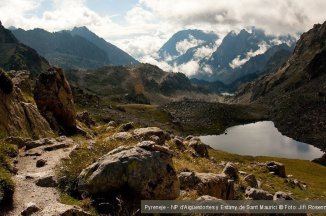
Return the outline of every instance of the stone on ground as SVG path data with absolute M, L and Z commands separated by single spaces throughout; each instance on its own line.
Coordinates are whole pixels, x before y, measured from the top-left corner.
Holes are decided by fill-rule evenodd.
M 137 139 L 138 139 L 141 141 L 149 140 L 153 141 L 157 144 L 160 145 L 164 145 L 165 141 L 165 134 L 163 130 L 159 128 L 155 127 L 148 127 L 146 128 L 141 128 L 135 129 L 133 133 Z
M 248 187 L 245 192 L 245 199 L 250 200 L 273 200 L 273 195 L 268 192 L 261 189 L 252 188 Z
M 189 142 L 189 147 L 190 147 L 201 157 L 208 157 L 208 150 L 207 145 L 201 142 L 200 139 L 196 138 L 192 138 Z
M 273 161 L 269 162 L 266 163 L 267 169 L 271 172 L 272 172 L 276 175 L 283 178 L 286 178 L 285 166 L 281 163 Z
M 250 174 L 244 177 L 244 180 L 250 187 L 254 188 L 258 188 L 258 182 L 255 176 L 256 175 Z
M 237 180 L 239 178 L 238 174 L 238 170 L 236 166 L 233 163 L 229 162 L 228 162 L 223 170 L 223 173 L 229 177 L 230 178 L 234 180 Z
M 195 190 L 198 195 L 207 195 L 226 200 L 234 198 L 233 182 L 229 182 L 229 178 L 225 175 L 222 174 L 206 173 L 184 172 L 179 173 L 180 188 L 183 190 Z
M 81 193 L 90 195 L 107 194 L 121 191 L 128 187 L 130 191 L 130 193 L 141 199 L 174 199 L 178 197 L 180 189 L 178 179 L 172 163 L 172 156 L 169 150 L 152 142 L 144 142 L 134 147 L 125 146 L 117 148 L 101 158 L 96 162 L 85 169 L 82 172 L 78 178 L 78 188 Z

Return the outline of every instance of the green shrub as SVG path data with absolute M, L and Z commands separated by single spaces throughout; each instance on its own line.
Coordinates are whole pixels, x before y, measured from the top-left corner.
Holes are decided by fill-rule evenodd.
M 13 195 L 14 189 L 14 184 L 11 178 L 11 174 L 6 170 L 4 168 L 0 167 L 0 206 L 1 206 L 10 201 L 11 201 Z
M 0 206 L 3 205 L 12 199 L 14 188 L 14 184 L 11 178 L 11 173 L 8 171 L 12 169 L 11 163 L 9 157 L 9 156 L 12 157 L 16 156 L 18 152 L 17 147 L 18 146 L 8 144 L 0 143 Z

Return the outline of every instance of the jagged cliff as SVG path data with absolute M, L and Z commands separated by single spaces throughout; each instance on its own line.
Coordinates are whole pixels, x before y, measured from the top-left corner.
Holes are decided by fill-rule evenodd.
M 40 112 L 47 120 L 50 124 L 52 128 L 56 131 L 70 134 L 76 132 L 76 112 L 75 110 L 72 92 L 69 84 L 65 77 L 62 69 L 56 68 L 50 68 L 49 70 L 40 74 L 36 83 L 34 91 L 34 97 L 37 105 Z
M 11 74 L 12 78 L 9 77 L 4 71 L 0 70 L 0 114 L 0 134 L 2 137 L 7 135 L 26 136 L 49 136 L 53 133 L 48 123 L 40 114 L 33 100 L 32 96 L 28 94 L 28 91 L 23 91 L 20 85 L 29 74 L 24 71 L 19 71 Z

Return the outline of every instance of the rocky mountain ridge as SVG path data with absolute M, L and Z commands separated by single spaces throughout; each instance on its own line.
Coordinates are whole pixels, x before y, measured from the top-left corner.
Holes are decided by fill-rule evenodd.
M 198 66 L 198 70 L 190 74 L 188 77 L 211 82 L 220 81 L 227 85 L 231 85 L 237 82 L 237 80 L 249 75 L 257 75 L 262 74 L 269 70 L 269 60 L 278 52 L 287 52 L 287 54 L 280 55 L 272 60 L 276 63 L 274 70 L 287 60 L 293 49 L 296 39 L 290 35 L 278 36 L 268 35 L 262 30 L 253 28 L 249 30 L 244 29 L 237 33 L 233 31 L 226 35 L 219 44 L 217 36 L 213 37 L 214 33 L 205 33 L 199 30 L 186 30 L 178 32 L 171 37 L 158 51 L 159 61 L 164 61 L 169 64 L 172 68 L 177 68 L 184 73 L 189 74 L 189 71 L 183 71 L 186 65 L 194 65 Z M 180 54 L 179 49 L 182 44 L 185 50 Z
M 161 103 L 165 101 L 170 97 L 171 98 L 180 94 L 186 95 L 191 92 L 200 93 L 208 91 L 204 89 L 192 84 L 190 80 L 182 73 L 172 73 L 166 72 L 153 65 L 147 64 L 138 64 L 140 65 L 125 67 L 106 67 L 95 70 L 81 71 L 66 71 L 68 79 L 72 84 L 83 88 L 91 93 L 101 96 L 111 96 L 123 101 L 127 101 L 137 103 Z
M 324 110 L 325 106 L 325 91 L 326 75 L 325 58 L 326 22 L 322 24 L 317 24 L 310 30 L 301 36 L 296 46 L 293 54 L 290 58 L 284 65 L 274 72 L 266 75 L 243 87 L 236 98 L 234 102 L 252 102 L 268 104 L 271 108 L 271 117 L 280 131 L 289 136 L 315 145 L 325 150 L 326 125 L 325 124 L 326 118 Z
M 4 28 L 0 21 L 0 67 L 6 70 L 29 70 L 32 76 L 37 76 L 41 71 L 46 70 L 50 67 L 46 59 L 42 57 L 33 49 L 19 42 L 13 34 L 8 30 Z
M 51 33 L 42 29 L 35 29 L 26 31 L 22 29 L 15 29 L 11 31 L 19 41 L 33 48 L 47 59 L 48 59 L 51 64 L 66 69 L 86 69 L 102 67 L 108 65 L 127 65 L 139 63 L 129 55 L 117 47 L 107 42 L 103 39 L 99 37 L 85 27 L 73 28 L 75 29 Z
M 205 32 L 201 30 L 193 29 L 189 29 L 187 30 L 183 30 L 176 33 L 172 35 L 170 39 L 159 49 L 158 54 L 158 61 L 167 61 L 171 65 L 175 65 L 173 64 L 180 65 L 186 63 L 191 60 L 195 58 L 195 54 L 201 49 L 213 49 L 213 48 L 218 37 L 215 33 L 211 32 Z M 205 56 L 197 56 L 201 58 L 205 58 Z

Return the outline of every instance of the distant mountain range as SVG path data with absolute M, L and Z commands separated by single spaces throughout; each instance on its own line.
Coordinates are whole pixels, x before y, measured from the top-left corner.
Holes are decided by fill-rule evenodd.
M 89 30 L 85 27 L 81 27 L 79 28 L 75 28 L 70 31 L 63 31 L 51 33 L 42 29 L 35 29 L 26 31 L 22 29 L 12 29 L 12 32 L 19 41 L 31 47 L 43 56 L 53 65 L 61 67 L 65 69 L 69 68 L 76 69 L 85 69 L 96 68 L 108 65 L 125 65 L 136 64 L 139 62 L 117 47 L 107 42 Z
M 214 49 L 215 43 L 218 38 L 217 34 L 210 32 L 206 32 L 199 30 L 184 30 L 176 33 L 162 46 L 158 52 L 158 61 L 165 61 L 172 65 L 177 64 L 175 65 L 180 65 L 195 59 L 201 58 L 200 59 L 204 58 L 203 53 L 208 51 Z
M 37 53 L 35 50 L 19 42 L 16 38 L 12 33 L 12 32 L 6 29 L 2 26 L 0 21 L 0 67 L 7 71 L 12 70 L 29 70 L 34 77 L 43 71 L 47 70 L 50 67 L 48 61 Z
M 266 35 L 264 31 L 254 28 L 249 31 L 244 29 L 237 33 L 233 31 L 226 35 L 218 46 L 218 36 L 212 32 L 207 33 L 199 30 L 186 30 L 178 32 L 171 37 L 162 47 L 158 52 L 158 61 L 164 61 L 171 65 L 173 69 L 177 68 L 182 72 L 186 74 L 191 78 L 195 78 L 199 80 L 205 80 L 210 82 L 219 81 L 229 85 L 249 75 L 264 73 L 270 70 L 274 64 L 276 68 L 286 61 L 293 50 L 296 39 L 290 36 L 276 36 Z M 189 73 L 189 71 L 181 71 L 189 69 L 189 67 L 182 67 L 188 64 L 197 67 L 196 73 Z M 278 58 L 274 57 L 277 53 Z M 271 61 L 274 61 L 272 66 Z

